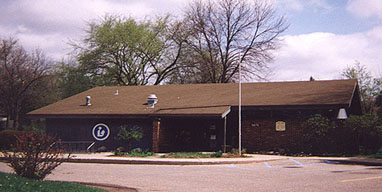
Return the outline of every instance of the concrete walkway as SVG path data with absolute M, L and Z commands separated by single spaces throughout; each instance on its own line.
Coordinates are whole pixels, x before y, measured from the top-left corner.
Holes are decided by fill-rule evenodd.
M 115 164 L 140 164 L 163 165 L 202 165 L 225 164 L 247 164 L 251 163 L 272 161 L 293 158 L 289 156 L 269 155 L 251 154 L 247 154 L 245 158 L 226 158 L 222 157 L 218 158 L 163 158 L 159 157 L 164 154 L 157 154 L 156 156 L 148 157 L 127 157 L 113 156 L 113 153 L 107 152 L 103 153 L 77 154 L 72 154 L 72 158 L 66 161 L 68 162 L 77 163 L 92 163 Z M 303 158 L 316 159 L 333 163 L 356 164 L 363 165 L 378 166 L 382 166 L 382 159 L 365 158 L 353 157 L 300 157 Z
M 248 157 L 238 158 L 226 158 L 222 157 L 218 158 L 163 158 L 159 157 L 164 154 L 157 154 L 156 156 L 146 157 L 129 157 L 113 156 L 114 153 L 106 152 L 104 153 L 78 154 L 72 154 L 70 159 L 67 160 L 67 162 L 80 163 L 95 163 L 118 164 L 140 164 L 163 165 L 202 165 L 225 164 L 245 164 L 259 162 L 271 161 L 290 158 L 286 156 L 268 155 L 245 155 Z

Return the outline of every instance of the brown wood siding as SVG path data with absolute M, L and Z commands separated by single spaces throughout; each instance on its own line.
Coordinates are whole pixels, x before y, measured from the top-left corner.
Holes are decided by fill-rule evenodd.
M 52 119 L 47 119 L 46 122 L 47 134 L 55 135 L 59 138 L 64 142 L 97 142 L 92 149 L 96 149 L 99 147 L 104 146 L 110 151 L 114 151 L 117 147 L 122 146 L 127 150 L 127 145 L 121 141 L 116 139 L 118 133 L 121 125 L 137 125 L 143 128 L 144 133 L 144 137 L 140 141 L 136 143 L 133 147 L 138 147 L 142 149 L 147 149 L 151 150 L 152 144 L 152 120 L 148 119 L 101 119 L 103 118 L 95 119 L 73 119 L 56 118 Z M 92 131 L 93 127 L 98 123 L 102 123 L 107 124 L 110 130 L 110 134 L 108 138 L 104 141 L 98 141 L 93 138 Z

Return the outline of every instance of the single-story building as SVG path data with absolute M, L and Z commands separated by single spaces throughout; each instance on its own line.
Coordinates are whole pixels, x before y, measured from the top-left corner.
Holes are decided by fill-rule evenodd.
M 238 148 L 239 90 L 239 84 L 235 83 L 227 84 L 194 84 L 143 86 L 123 86 L 97 87 L 28 113 L 32 117 L 46 119 L 46 132 L 56 134 L 65 142 L 90 144 L 95 142 L 94 147 L 105 146 L 110 150 L 114 150 L 118 147 L 125 145 L 115 138 L 121 126 L 137 126 L 143 128 L 144 136 L 135 146 L 157 152 L 190 151 L 214 151 L 226 148 Z M 242 83 L 241 103 L 242 145 L 249 152 L 292 148 L 300 145 L 299 140 L 302 136 L 303 122 L 313 114 L 322 114 L 332 119 L 344 118 L 352 114 L 361 114 L 359 91 L 357 80 L 330 80 L 324 81 L 267 82 L 253 83 Z

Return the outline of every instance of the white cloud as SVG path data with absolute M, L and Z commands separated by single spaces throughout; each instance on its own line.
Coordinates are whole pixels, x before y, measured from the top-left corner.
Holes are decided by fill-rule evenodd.
M 347 10 L 359 17 L 369 17 L 376 16 L 381 19 L 382 19 L 382 1 L 380 0 L 350 0 L 347 5 Z
M 360 61 L 362 65 L 364 65 L 371 71 L 374 76 L 379 76 L 381 71 L 380 64 L 382 57 L 380 53 L 382 49 L 382 27 L 376 27 L 371 30 L 365 32 L 346 35 L 338 35 L 330 33 L 313 33 L 301 35 L 289 36 L 283 36 L 283 46 L 280 50 L 276 51 L 276 61 L 273 63 L 274 73 L 272 80 L 308 80 L 310 76 L 320 79 L 329 79 L 340 78 L 340 74 L 346 67 L 354 64 L 356 60 Z
M 182 9 L 190 0 L 115 0 L 59 0 L 55 1 L 47 0 L 32 1 L 28 0 L 12 0 L 0 5 L 0 37 L 15 36 L 26 49 L 40 48 L 49 56 L 58 61 L 72 50 L 68 43 L 69 39 L 80 40 L 86 28 L 86 22 L 103 16 L 107 13 L 112 14 L 117 14 L 139 18 L 149 15 L 169 13 L 176 15 L 180 13 Z M 274 64 L 275 74 L 271 80 L 307 80 L 311 75 L 319 79 L 330 79 L 338 77 L 340 73 L 347 65 L 352 65 L 356 59 L 374 72 L 382 72 L 378 65 L 382 58 L 382 25 L 366 32 L 347 35 L 338 35 L 330 33 L 315 33 L 292 36 L 283 36 L 284 46 L 275 53 L 276 59 Z M 269 0 L 278 6 L 297 11 L 309 8 L 330 9 L 329 1 L 321 0 Z M 360 0 L 354 0 L 349 3 L 348 8 L 357 4 Z M 370 10 L 379 10 L 376 3 Z M 371 2 L 377 3 L 381 1 L 370 1 L 366 6 L 371 6 Z
M 304 6 L 302 2 L 300 1 L 302 0 L 277 0 L 277 2 L 276 3 L 280 6 L 278 7 L 283 7 L 289 9 L 299 11 L 303 10 Z
M 277 5 L 282 9 L 290 9 L 296 11 L 301 11 L 305 9 L 318 9 L 331 10 L 333 7 L 325 0 L 282 0 L 274 0 Z
M 57 61 L 62 59 L 64 57 L 70 52 L 71 52 L 71 47 L 67 44 L 67 40 L 66 37 L 61 34 L 43 34 L 45 35 L 28 33 L 26 34 L 20 34 L 17 36 L 22 45 L 26 50 L 31 51 L 34 49 L 39 49 L 43 51 L 48 57 L 53 59 Z
M 329 10 L 333 8 L 326 0 L 309 0 L 308 3 L 312 6 L 316 7 L 317 8 L 326 9 L 324 10 Z
M 138 19 L 142 19 L 147 16 L 160 15 L 167 13 L 176 14 L 180 12 L 182 7 L 191 0 L 128 0 L 130 1 L 121 0 L 55 0 L 57 1 L 45 0 L 32 1 L 28 0 L 14 0 L 12 1 L 2 2 L 0 8 L 0 38 L 11 36 L 18 38 L 23 46 L 27 49 L 39 48 L 44 50 L 50 56 L 57 60 L 59 60 L 72 50 L 68 43 L 69 40 L 80 40 L 85 34 L 84 32 L 87 27 L 87 22 L 99 19 L 107 14 L 114 14 L 128 17 L 130 16 Z

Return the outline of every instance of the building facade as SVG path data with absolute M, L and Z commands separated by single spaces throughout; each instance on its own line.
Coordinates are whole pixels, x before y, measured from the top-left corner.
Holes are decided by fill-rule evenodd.
M 122 126 L 132 127 L 137 126 L 143 130 L 143 138 L 132 146 L 157 152 L 194 151 L 207 151 L 228 150 L 238 147 L 239 136 L 238 131 L 238 84 L 204 84 L 145 86 L 97 87 L 58 102 L 28 113 L 33 118 L 42 118 L 46 119 L 47 132 L 56 135 L 66 142 L 72 145 L 83 145 L 82 148 L 94 149 L 103 145 L 109 150 L 114 150 L 120 146 L 126 147 L 124 143 L 116 139 L 117 134 Z M 304 121 L 312 115 L 320 114 L 332 119 L 336 119 L 340 110 L 344 110 L 349 115 L 361 113 L 358 85 L 356 80 L 332 80 L 326 81 L 269 82 L 263 83 L 242 83 L 242 146 L 250 152 L 274 150 L 291 150 L 300 148 Z

